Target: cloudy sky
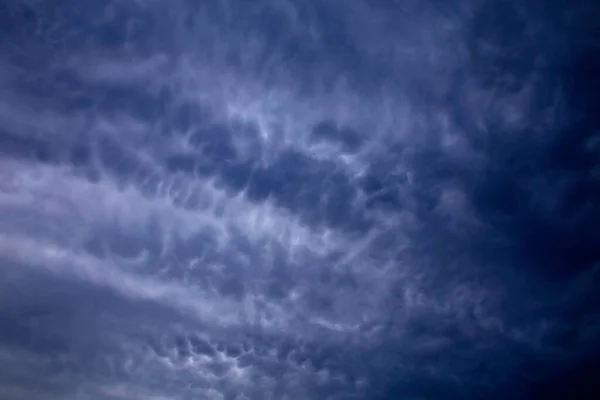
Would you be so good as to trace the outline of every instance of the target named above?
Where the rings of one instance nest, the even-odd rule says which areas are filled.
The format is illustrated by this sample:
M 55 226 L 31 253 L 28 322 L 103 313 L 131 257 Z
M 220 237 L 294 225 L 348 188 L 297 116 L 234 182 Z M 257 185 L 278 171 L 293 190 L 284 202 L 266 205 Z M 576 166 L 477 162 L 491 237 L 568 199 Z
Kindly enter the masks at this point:
M 597 380 L 600 330 L 600 148 L 599 49 L 594 30 L 599 14 L 592 1 L 534 0 L 4 0 L 0 2 L 0 400 L 238 400 L 353 399 L 378 400 L 584 398 L 600 388 Z

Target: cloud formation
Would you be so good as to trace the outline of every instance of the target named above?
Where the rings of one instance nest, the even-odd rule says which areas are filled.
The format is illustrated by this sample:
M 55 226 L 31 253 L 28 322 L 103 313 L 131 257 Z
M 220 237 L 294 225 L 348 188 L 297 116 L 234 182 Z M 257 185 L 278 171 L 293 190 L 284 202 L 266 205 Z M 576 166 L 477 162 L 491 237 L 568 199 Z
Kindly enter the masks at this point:
M 577 366 L 589 354 L 596 354 L 598 239 L 598 120 L 593 115 L 598 98 L 584 78 L 598 63 L 583 38 L 587 25 L 573 23 L 590 10 L 574 4 L 563 16 L 558 6 L 491 0 L 464 0 L 452 6 L 439 1 L 281 1 L 257 4 L 234 0 L 194 1 L 133 0 L 45 2 L 12 0 L 0 8 L 0 86 L 0 343 L 0 399 L 344 399 L 531 398 L 552 375 Z

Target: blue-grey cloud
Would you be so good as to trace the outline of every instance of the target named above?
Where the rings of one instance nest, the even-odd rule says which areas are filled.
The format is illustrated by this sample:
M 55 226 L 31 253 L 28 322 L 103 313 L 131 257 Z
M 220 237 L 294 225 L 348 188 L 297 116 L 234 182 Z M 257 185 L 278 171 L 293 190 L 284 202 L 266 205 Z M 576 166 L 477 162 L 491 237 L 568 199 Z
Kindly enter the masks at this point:
M 598 91 L 591 77 L 599 66 L 587 19 L 594 9 L 588 5 L 488 0 L 436 1 L 277 1 L 271 2 L 160 0 L 63 1 L 8 0 L 0 12 L 0 399 L 348 399 L 527 398 L 557 395 L 574 381 L 588 392 L 596 389 L 590 375 L 598 348 L 598 213 L 599 183 Z

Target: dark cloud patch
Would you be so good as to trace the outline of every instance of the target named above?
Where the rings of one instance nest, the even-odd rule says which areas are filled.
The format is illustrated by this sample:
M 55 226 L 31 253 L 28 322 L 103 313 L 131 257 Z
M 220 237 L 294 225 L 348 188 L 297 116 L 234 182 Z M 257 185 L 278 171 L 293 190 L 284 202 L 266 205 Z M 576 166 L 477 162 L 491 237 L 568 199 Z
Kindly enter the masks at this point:
M 1 149 L 6 156 L 27 158 L 42 162 L 47 162 L 56 157 L 53 153 L 52 149 L 48 148 L 48 144 L 34 138 L 26 138 L 8 133 L 5 133 L 0 136 Z
M 598 217 L 593 204 L 599 186 L 592 170 L 597 163 L 597 157 L 586 144 L 592 142 L 595 134 L 588 122 L 590 117 L 576 118 L 565 128 L 554 134 L 549 133 L 541 140 L 506 139 L 500 136 L 486 150 L 488 166 L 480 181 L 474 188 L 474 203 L 480 215 L 492 221 L 496 227 L 508 230 L 507 234 L 516 237 L 531 266 L 536 265 L 551 276 L 575 275 L 598 261 L 593 225 Z M 586 99 L 587 89 L 574 88 L 569 107 L 572 113 L 579 115 L 588 115 L 586 109 L 592 101 Z M 584 70 L 590 66 L 590 62 L 585 62 Z M 582 76 L 583 72 L 577 72 L 576 76 Z M 566 81 L 571 79 L 567 74 Z
M 356 221 L 353 212 L 358 194 L 348 176 L 336 171 L 336 166 L 326 161 L 322 161 L 296 151 L 290 150 L 282 153 L 272 165 L 265 168 L 259 166 L 248 170 L 249 176 L 246 185 L 248 196 L 256 201 L 263 201 L 269 198 L 274 199 L 276 203 L 302 216 L 310 223 L 322 223 L 333 226 L 351 225 Z M 305 207 L 309 204 L 318 205 L 318 207 Z
M 340 145 L 342 151 L 352 153 L 359 151 L 362 146 L 363 141 L 359 133 L 348 127 L 337 127 L 333 121 L 324 121 L 314 126 L 312 133 L 312 140 L 317 143 L 323 142 L 330 143 L 333 145 Z

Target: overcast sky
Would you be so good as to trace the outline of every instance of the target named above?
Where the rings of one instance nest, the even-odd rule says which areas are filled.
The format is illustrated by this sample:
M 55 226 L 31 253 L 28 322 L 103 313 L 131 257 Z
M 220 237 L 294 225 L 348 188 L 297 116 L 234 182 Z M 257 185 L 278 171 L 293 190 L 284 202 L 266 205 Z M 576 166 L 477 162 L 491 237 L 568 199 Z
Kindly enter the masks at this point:
M 353 399 L 378 400 L 584 398 L 600 388 L 597 377 L 600 329 L 600 135 L 600 52 L 594 27 L 600 17 L 593 1 L 433 0 L 3 0 L 0 4 L 0 400 L 238 400 Z

